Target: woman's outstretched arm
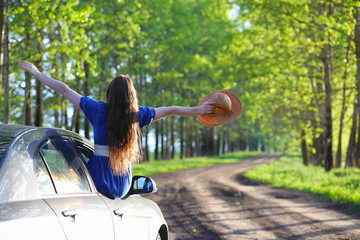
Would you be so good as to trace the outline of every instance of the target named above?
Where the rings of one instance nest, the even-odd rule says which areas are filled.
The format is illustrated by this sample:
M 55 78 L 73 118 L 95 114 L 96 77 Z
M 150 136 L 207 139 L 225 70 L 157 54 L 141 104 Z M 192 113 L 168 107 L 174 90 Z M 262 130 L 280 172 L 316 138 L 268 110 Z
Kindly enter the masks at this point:
M 155 116 L 153 120 L 154 121 L 156 121 L 162 118 L 169 116 L 186 116 L 199 115 L 208 114 L 213 112 L 215 108 L 214 104 L 216 103 L 214 102 L 209 100 L 198 107 L 181 107 L 177 106 L 163 107 L 155 108 Z
M 62 82 L 52 78 L 39 71 L 35 65 L 30 62 L 21 61 L 18 63 L 20 67 L 27 71 L 35 78 L 50 88 L 54 90 L 58 93 L 62 95 L 67 99 L 71 101 L 76 108 L 80 108 L 80 101 L 81 95 L 75 91 L 69 88 L 66 84 Z

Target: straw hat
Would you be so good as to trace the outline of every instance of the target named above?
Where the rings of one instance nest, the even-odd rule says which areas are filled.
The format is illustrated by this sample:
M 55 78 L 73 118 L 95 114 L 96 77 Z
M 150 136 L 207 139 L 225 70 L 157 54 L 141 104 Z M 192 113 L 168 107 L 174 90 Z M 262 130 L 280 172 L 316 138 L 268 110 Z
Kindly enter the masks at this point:
M 219 90 L 211 92 L 198 102 L 198 106 L 202 105 L 205 102 L 209 100 L 216 102 L 216 104 L 214 104 L 215 108 L 214 112 L 210 114 L 198 115 L 197 117 L 200 123 L 206 126 L 212 127 L 231 123 L 238 118 L 242 111 L 242 105 L 240 100 L 233 92 L 226 90 Z

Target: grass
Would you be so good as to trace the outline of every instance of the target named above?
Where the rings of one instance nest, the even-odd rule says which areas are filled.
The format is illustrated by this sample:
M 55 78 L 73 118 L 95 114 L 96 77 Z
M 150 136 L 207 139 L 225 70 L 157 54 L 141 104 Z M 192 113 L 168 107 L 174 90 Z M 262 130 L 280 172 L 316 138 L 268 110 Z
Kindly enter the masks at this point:
M 249 157 L 254 156 L 261 152 L 237 152 L 235 153 L 229 153 L 222 155 L 214 157 L 205 157 L 187 158 L 180 160 L 181 159 L 169 160 L 159 160 L 157 161 L 153 160 L 146 162 L 140 163 L 134 166 L 133 171 L 133 175 L 149 175 L 168 172 L 200 167 L 216 165 L 217 164 L 231 163 L 236 162 Z
M 288 188 L 317 194 L 335 202 L 344 203 L 349 204 L 357 209 L 360 209 L 360 169 L 334 169 L 327 173 L 322 166 L 304 166 L 300 155 L 285 155 L 276 162 L 259 166 L 245 173 L 245 176 L 249 179 L 270 184 L 271 186 Z

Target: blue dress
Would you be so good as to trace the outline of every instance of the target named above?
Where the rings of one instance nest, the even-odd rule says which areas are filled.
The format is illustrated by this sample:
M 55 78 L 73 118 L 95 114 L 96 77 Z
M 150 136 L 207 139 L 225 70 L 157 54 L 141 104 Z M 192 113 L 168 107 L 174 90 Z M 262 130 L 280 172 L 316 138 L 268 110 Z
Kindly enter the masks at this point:
M 109 165 L 109 157 L 96 155 L 96 150 L 95 153 L 86 165 L 94 181 L 96 187 L 99 192 L 107 196 L 118 198 L 124 197 L 127 193 L 129 191 L 132 179 L 132 171 L 130 166 L 127 174 L 123 176 L 114 175 Z M 108 133 L 107 124 L 107 103 L 96 101 L 88 97 L 81 97 L 80 106 L 93 127 L 94 133 L 94 145 L 107 146 L 107 137 Z M 140 106 L 139 109 L 138 121 L 141 128 L 150 124 L 155 116 L 155 111 L 153 108 Z

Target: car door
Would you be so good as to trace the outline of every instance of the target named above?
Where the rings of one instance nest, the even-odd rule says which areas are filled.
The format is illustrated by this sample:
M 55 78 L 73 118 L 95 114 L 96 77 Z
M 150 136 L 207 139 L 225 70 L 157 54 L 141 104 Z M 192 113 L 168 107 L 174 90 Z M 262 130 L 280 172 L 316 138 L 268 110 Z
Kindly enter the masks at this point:
M 66 237 L 57 217 L 53 211 L 37 192 L 35 179 L 33 179 L 34 173 L 34 168 L 33 159 L 29 157 L 23 157 L 23 152 L 19 151 L 13 151 L 11 155 L 11 163 L 2 170 L 4 170 L 1 174 L 1 183 L 2 185 L 6 184 L 11 190 L 0 191 L 0 240 L 34 239 L 41 240 L 53 239 L 66 240 Z M 17 201 L 16 196 L 21 196 L 25 191 L 29 197 Z M 41 175 L 42 182 L 46 182 L 46 175 Z M 2 194 L 7 192 L 6 196 L 2 195 Z M 39 169 L 41 167 L 35 167 L 35 169 Z M 25 185 L 34 185 L 30 187 Z M 51 181 L 49 186 L 52 187 Z
M 144 205 L 140 195 L 126 197 L 122 199 L 112 199 L 101 195 L 101 197 L 108 206 L 113 218 L 115 235 L 115 239 L 129 240 L 138 239 L 149 239 L 149 226 L 148 222 L 149 217 L 146 210 L 146 205 Z M 77 139 L 74 139 L 86 165 L 93 153 L 93 151 L 91 147 L 85 143 Z
M 149 217 L 146 211 L 146 206 L 142 203 L 140 195 L 131 195 L 133 196 L 126 197 L 122 199 L 110 199 L 104 196 L 104 200 L 109 207 L 113 214 L 113 219 L 116 239 L 128 240 L 139 239 L 149 239 Z
M 40 147 L 37 159 L 39 161 L 43 161 L 44 168 L 48 170 L 56 194 L 47 194 L 51 189 L 47 183 L 41 183 L 41 173 L 38 178 L 39 187 L 43 192 L 43 197 L 56 214 L 68 239 L 114 239 L 114 232 L 112 218 L 110 211 L 105 203 L 91 187 L 89 183 L 87 173 L 81 161 L 74 144 L 68 139 L 64 137 L 53 137 L 47 139 Z

